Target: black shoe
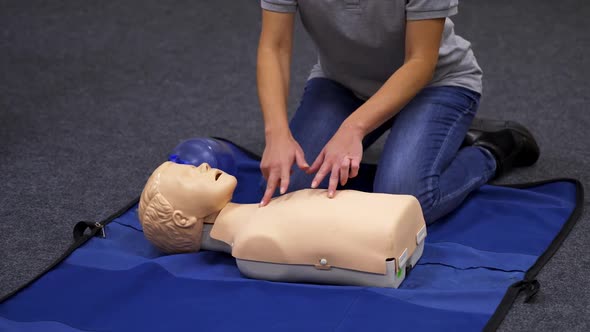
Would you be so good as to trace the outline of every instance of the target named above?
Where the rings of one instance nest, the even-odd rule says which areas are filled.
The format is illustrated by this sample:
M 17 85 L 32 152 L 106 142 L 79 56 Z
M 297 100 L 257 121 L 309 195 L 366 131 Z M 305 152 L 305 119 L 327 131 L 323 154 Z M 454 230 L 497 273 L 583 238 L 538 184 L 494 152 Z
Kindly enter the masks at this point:
M 513 168 L 520 167 L 527 167 L 533 165 L 538 160 L 540 153 L 538 145 L 533 135 L 523 126 L 515 122 L 475 118 L 469 130 L 463 143 L 464 146 L 476 146 L 484 148 L 491 152 L 496 159 L 497 168 L 495 177 L 499 177 Z

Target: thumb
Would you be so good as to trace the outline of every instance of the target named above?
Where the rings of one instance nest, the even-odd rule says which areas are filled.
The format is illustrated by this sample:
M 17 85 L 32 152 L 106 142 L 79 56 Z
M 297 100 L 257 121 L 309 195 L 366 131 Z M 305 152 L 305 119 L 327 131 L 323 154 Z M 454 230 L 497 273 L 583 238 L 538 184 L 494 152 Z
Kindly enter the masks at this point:
M 295 151 L 295 156 L 296 162 L 300 169 L 305 170 L 310 167 L 308 163 L 306 162 L 305 158 L 304 153 L 300 147 L 297 147 Z

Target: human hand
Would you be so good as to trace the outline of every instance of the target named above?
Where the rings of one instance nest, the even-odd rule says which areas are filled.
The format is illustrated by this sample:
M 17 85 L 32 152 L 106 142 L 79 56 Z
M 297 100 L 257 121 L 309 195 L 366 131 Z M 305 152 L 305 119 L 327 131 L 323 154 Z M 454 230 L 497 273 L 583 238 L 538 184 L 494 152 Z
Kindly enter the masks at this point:
M 358 130 L 342 125 L 323 149 L 307 172 L 309 174 L 317 172 L 311 186 L 312 188 L 316 188 L 331 171 L 328 190 L 328 197 L 333 197 L 340 180 L 341 185 L 345 185 L 349 178 L 357 177 L 363 152 L 362 140 L 363 136 Z
M 266 206 L 270 200 L 280 182 L 280 194 L 284 194 L 288 188 L 293 163 L 296 162 L 299 168 L 305 171 L 309 168 L 304 156 L 304 152 L 296 140 L 289 134 L 280 134 L 267 138 L 267 143 L 262 158 L 260 167 L 263 175 L 267 182 L 267 188 L 260 204 L 261 207 Z

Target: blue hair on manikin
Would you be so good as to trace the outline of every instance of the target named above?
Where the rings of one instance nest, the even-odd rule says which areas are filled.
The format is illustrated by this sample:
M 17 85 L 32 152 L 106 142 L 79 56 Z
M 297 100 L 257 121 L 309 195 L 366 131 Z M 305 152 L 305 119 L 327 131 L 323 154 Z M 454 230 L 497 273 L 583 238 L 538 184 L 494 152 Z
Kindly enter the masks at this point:
M 198 166 L 204 163 L 209 164 L 212 168 L 216 168 L 235 176 L 237 170 L 236 167 L 233 151 L 229 145 L 223 141 L 211 138 L 198 137 L 182 141 L 177 145 L 169 156 L 167 160 L 180 164 L 184 164 Z

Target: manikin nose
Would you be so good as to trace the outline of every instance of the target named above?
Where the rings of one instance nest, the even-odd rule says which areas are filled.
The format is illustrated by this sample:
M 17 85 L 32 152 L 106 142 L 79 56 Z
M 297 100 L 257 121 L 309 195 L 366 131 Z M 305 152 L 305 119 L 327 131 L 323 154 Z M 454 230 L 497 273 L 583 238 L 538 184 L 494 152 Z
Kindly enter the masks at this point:
M 210 170 L 211 169 L 210 165 L 206 163 L 202 163 L 199 167 L 201 170 L 202 171 L 206 172 Z

